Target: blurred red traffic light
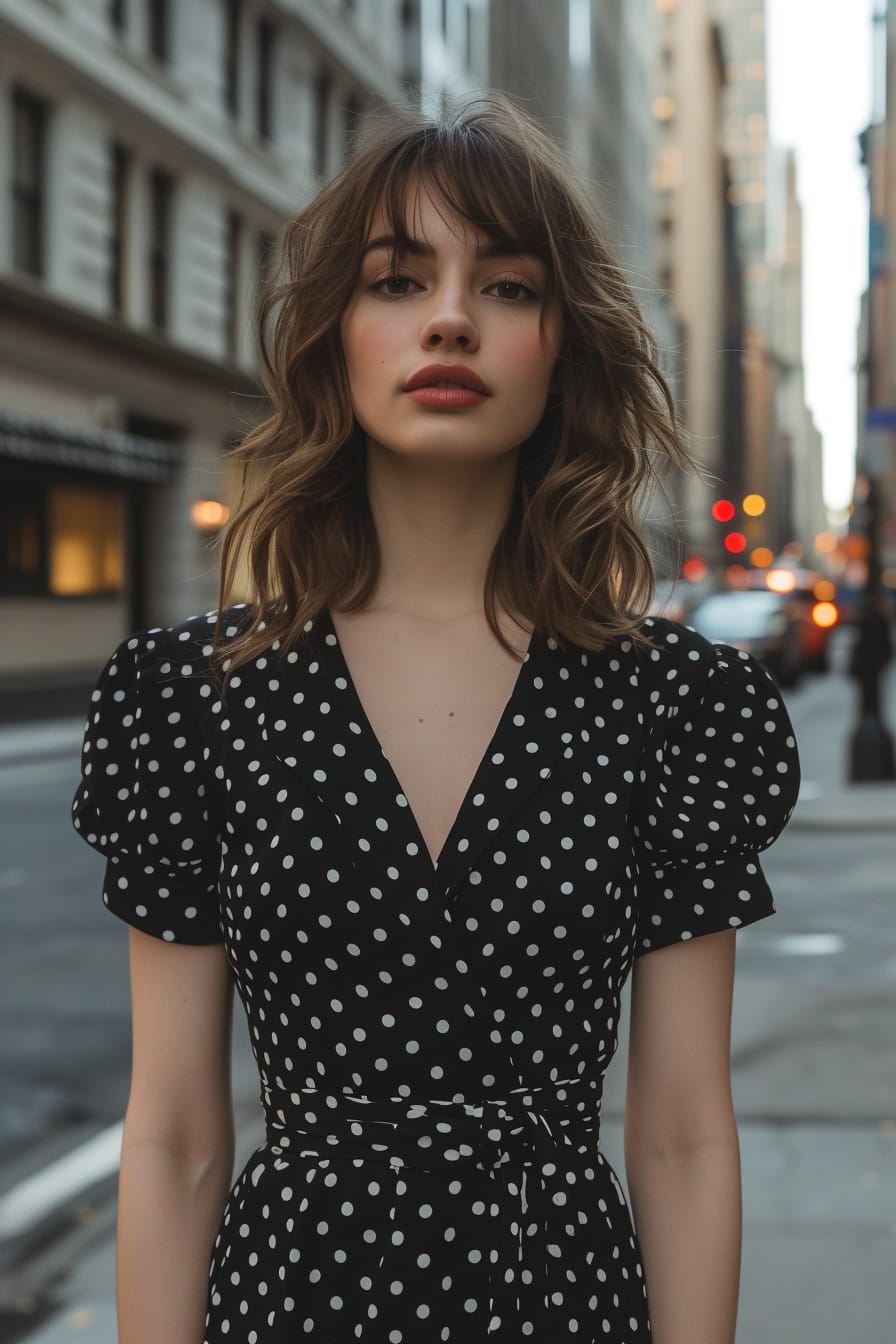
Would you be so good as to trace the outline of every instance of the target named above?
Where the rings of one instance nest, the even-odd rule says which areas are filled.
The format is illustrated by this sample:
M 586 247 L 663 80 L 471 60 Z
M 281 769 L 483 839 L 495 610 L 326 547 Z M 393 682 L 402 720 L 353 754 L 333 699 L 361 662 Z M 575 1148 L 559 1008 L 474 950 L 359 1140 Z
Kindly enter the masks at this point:
M 712 515 L 717 521 L 725 523 L 731 521 L 735 514 L 735 507 L 731 501 L 724 499 L 716 501 L 711 508 Z
M 699 556 L 692 556 L 682 564 L 682 570 L 683 576 L 689 581 L 696 582 L 700 581 L 706 577 L 708 570 L 705 560 Z
M 742 532 L 734 531 L 726 535 L 724 541 L 725 548 L 731 553 L 737 554 L 742 552 L 746 549 L 747 543 L 746 537 Z

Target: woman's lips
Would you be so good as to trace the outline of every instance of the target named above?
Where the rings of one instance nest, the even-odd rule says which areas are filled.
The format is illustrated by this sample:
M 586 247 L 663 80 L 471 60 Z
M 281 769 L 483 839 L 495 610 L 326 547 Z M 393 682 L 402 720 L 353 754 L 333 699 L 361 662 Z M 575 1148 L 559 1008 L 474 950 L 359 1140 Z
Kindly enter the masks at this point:
M 438 386 L 428 385 L 408 391 L 404 394 L 421 406 L 436 409 L 457 409 L 477 406 L 489 398 L 484 394 L 459 384 Z

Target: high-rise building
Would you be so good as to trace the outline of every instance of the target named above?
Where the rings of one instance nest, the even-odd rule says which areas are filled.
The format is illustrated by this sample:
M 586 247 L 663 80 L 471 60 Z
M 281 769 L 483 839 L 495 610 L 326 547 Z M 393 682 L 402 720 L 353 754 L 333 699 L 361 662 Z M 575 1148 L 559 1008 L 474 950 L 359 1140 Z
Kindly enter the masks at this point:
M 869 281 L 863 302 L 859 335 L 858 424 L 856 471 L 860 486 L 862 513 L 867 515 L 869 486 L 872 493 L 880 562 L 886 587 L 896 589 L 896 78 L 896 2 L 879 0 L 875 18 L 875 42 L 884 88 L 875 91 L 876 119 L 862 135 L 862 156 L 868 177 L 870 218 Z
M 659 288 L 668 294 L 680 340 L 680 411 L 697 459 L 716 476 L 721 476 L 726 462 L 725 426 L 726 335 L 733 317 L 726 300 L 726 281 L 732 269 L 730 222 L 726 207 L 727 169 L 719 134 L 725 62 L 718 28 L 712 21 L 706 0 L 654 0 L 654 65 L 651 84 L 651 107 L 655 125 L 651 181 L 654 192 L 655 224 L 654 256 Z M 678 504 L 686 546 L 716 561 L 722 559 L 721 538 L 710 512 L 713 494 L 701 478 L 693 474 L 680 482 Z
M 769 153 L 770 212 L 769 225 L 770 310 L 769 321 L 770 348 L 774 351 L 776 373 L 774 419 L 778 450 L 773 454 L 770 497 L 759 540 L 777 551 L 789 542 L 798 541 L 810 555 L 815 536 L 827 528 L 822 486 L 822 440 L 806 402 L 803 354 L 803 212 L 798 198 L 796 153 L 791 149 L 780 150 L 772 146 Z
M 512 93 L 530 115 L 534 116 L 562 143 L 566 141 L 568 131 L 569 13 L 568 0 L 490 0 L 488 81 L 491 86 Z
M 650 162 L 649 67 L 651 54 L 648 0 L 572 0 L 571 59 L 568 68 L 570 147 L 578 167 L 590 185 L 601 215 L 610 232 L 621 261 L 643 297 L 651 282 L 653 213 L 649 180 Z
M 770 302 L 767 262 L 767 217 L 766 213 L 768 134 L 766 25 L 766 0 L 712 0 L 713 11 L 721 30 L 725 80 L 722 107 L 722 143 L 730 164 L 729 198 L 736 207 L 737 236 L 744 264 L 744 306 L 747 327 L 766 328 L 769 316 Z

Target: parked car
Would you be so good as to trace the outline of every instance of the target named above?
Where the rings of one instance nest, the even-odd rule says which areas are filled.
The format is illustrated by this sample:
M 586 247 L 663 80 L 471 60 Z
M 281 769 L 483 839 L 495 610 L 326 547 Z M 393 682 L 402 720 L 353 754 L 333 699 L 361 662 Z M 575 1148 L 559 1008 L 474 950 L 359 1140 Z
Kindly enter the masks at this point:
M 840 622 L 840 604 L 834 584 L 818 571 L 800 568 L 786 569 L 779 568 L 753 576 L 751 587 L 767 589 L 778 580 L 785 583 L 792 582 L 792 586 L 775 589 L 784 603 L 788 615 L 798 625 L 803 668 L 808 671 L 826 672 L 829 664 L 828 655 L 831 632 Z
M 804 667 L 799 620 L 788 606 L 787 597 L 768 589 L 746 589 L 717 592 L 709 596 L 690 613 L 687 623 L 714 643 L 725 643 L 754 655 L 767 669 L 782 687 L 795 686 L 799 680 Z

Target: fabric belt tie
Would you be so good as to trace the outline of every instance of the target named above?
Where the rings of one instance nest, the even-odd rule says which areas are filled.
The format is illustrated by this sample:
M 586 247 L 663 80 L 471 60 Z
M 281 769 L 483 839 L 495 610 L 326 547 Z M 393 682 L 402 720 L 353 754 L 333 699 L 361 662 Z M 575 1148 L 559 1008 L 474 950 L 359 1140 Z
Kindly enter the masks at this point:
M 537 1245 L 525 1270 L 541 1276 L 542 1309 L 549 1311 L 546 1254 L 559 1255 L 562 1232 L 569 1219 L 564 1171 L 575 1153 L 598 1162 L 601 1093 L 575 1079 L 551 1087 L 520 1090 L 502 1098 L 477 1101 L 385 1099 L 307 1089 L 288 1091 L 262 1084 L 261 1097 L 265 1112 L 268 1144 L 278 1156 L 372 1161 L 387 1164 L 396 1171 L 406 1168 L 449 1175 L 482 1170 L 502 1185 L 489 1202 L 491 1229 L 489 1300 L 492 1332 L 500 1326 L 502 1293 L 517 1297 L 521 1284 L 535 1279 L 524 1277 L 525 1237 L 535 1237 Z M 564 1100 L 568 1086 L 588 1096 L 587 1113 L 582 1114 Z M 512 1246 L 512 1274 L 506 1274 Z

